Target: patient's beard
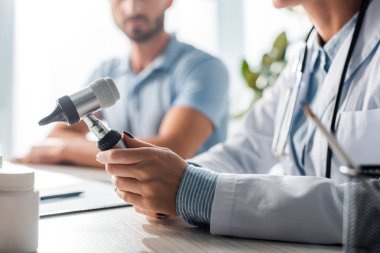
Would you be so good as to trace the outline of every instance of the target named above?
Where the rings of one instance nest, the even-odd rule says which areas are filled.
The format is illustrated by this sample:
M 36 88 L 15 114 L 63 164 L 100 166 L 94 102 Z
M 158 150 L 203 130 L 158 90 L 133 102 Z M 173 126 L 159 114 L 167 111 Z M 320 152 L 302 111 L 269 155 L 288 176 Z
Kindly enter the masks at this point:
M 164 29 L 164 22 L 165 16 L 164 14 L 155 20 L 154 19 L 154 24 L 152 28 L 150 30 L 146 31 L 145 32 L 140 29 L 135 29 L 130 33 L 126 33 L 129 39 L 137 43 L 143 43 L 148 41 L 155 37 L 158 34 Z

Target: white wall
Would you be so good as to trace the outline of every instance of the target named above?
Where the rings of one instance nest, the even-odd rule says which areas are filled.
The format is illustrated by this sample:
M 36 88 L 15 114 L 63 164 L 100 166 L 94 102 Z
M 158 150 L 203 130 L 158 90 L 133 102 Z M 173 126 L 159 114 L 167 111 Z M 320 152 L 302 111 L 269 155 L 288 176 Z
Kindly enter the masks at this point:
M 303 40 L 307 32 L 312 26 L 304 13 L 292 11 L 285 9 L 275 9 L 272 4 L 272 1 L 254 0 L 244 0 L 244 36 L 245 46 L 243 54 L 251 66 L 257 66 L 261 60 L 262 55 L 271 49 L 274 39 L 280 32 L 285 31 L 287 34 L 290 41 L 293 42 Z M 238 112 L 239 111 L 245 110 L 251 101 L 253 92 L 244 85 L 244 88 L 239 87 L 236 93 L 240 94 L 239 99 L 234 106 Z M 291 46 L 288 51 L 293 51 Z
M 218 47 L 217 28 L 217 5 L 219 0 L 174 0 L 174 4 L 168 12 L 166 20 L 166 26 L 167 30 L 176 34 L 179 39 L 186 42 L 194 45 L 199 48 L 214 54 L 219 54 Z
M 291 41 L 303 40 L 306 35 L 307 31 L 311 28 L 311 24 L 305 15 L 299 11 L 290 11 L 287 9 L 277 9 L 273 7 L 272 2 L 268 0 L 264 1 L 260 0 L 244 0 L 245 8 L 244 7 L 245 25 L 245 54 L 250 63 L 257 64 L 261 59 L 263 52 L 269 51 L 275 38 L 280 32 L 285 31 Z
M 6 157 L 11 152 L 12 146 L 12 137 L 11 139 L 12 131 L 12 101 L 11 97 L 13 92 L 12 88 L 13 68 L 13 31 L 14 21 L 13 23 L 14 4 L 13 0 L 0 0 L 0 153 Z

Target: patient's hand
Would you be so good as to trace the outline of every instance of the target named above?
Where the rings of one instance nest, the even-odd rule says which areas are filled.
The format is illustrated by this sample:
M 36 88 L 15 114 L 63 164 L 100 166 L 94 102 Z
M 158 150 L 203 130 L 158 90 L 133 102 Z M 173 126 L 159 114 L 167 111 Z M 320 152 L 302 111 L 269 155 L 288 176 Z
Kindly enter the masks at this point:
M 37 146 L 33 146 L 29 152 L 23 157 L 17 158 L 13 160 L 14 162 L 25 163 L 48 164 L 57 164 L 63 162 L 63 156 L 65 144 L 64 140 L 60 138 L 47 138 L 42 144 Z
M 84 166 L 99 167 L 99 163 L 96 162 L 95 157 L 98 152 L 98 150 L 95 143 L 87 140 L 83 138 L 73 138 L 69 139 L 57 138 L 48 138 L 40 145 L 32 147 L 28 154 L 23 157 L 17 158 L 12 161 L 14 162 L 21 163 L 44 164 L 67 164 L 67 163 Z

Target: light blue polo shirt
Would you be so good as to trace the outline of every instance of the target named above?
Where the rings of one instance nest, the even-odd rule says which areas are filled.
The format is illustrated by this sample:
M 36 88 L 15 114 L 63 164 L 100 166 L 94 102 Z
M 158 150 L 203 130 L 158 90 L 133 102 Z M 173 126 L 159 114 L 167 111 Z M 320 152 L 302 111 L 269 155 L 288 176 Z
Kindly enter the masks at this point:
M 197 153 L 204 152 L 215 144 L 224 140 L 227 132 L 228 112 L 228 97 L 229 79 L 227 69 L 220 60 L 190 45 L 180 42 L 172 35 L 169 43 L 163 53 L 156 58 L 151 64 L 138 74 L 133 73 L 129 63 L 129 57 L 122 59 L 117 58 L 104 62 L 91 76 L 90 81 L 105 77 L 111 77 L 115 82 L 120 92 L 121 98 L 113 107 L 106 109 L 101 113 L 111 128 L 119 131 L 126 130 L 138 137 L 148 137 L 157 135 L 164 116 L 172 107 L 183 107 L 195 109 L 203 114 L 213 123 L 214 131 Z

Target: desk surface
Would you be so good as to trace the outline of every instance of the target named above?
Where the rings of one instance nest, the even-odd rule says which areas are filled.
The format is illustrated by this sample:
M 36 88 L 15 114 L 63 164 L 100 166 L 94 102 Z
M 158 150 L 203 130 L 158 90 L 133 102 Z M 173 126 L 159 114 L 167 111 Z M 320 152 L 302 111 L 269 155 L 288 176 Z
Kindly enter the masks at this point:
M 279 252 L 283 253 L 288 252 L 296 253 L 307 252 L 340 252 L 340 247 L 323 246 L 285 243 L 213 236 L 206 231 L 193 227 L 188 226 L 178 219 L 172 219 L 161 221 L 149 221 L 143 216 L 135 213 L 132 207 L 127 207 L 111 210 L 93 212 L 41 219 L 40 224 L 39 253 L 64 252 L 89 252 L 93 253 L 100 252 L 121 252 L 125 253 L 130 252 L 161 252 L 165 253 L 174 252 L 188 253 L 201 252 L 229 252 L 233 253 L 248 252 L 269 252 L 274 253 Z
M 279 252 L 283 253 L 290 252 L 294 253 L 309 252 L 341 252 L 341 247 L 287 243 L 234 238 L 209 235 L 208 231 L 189 226 L 179 219 L 157 220 L 148 221 L 145 217 L 134 212 L 133 207 L 124 207 L 122 208 L 44 218 L 40 220 L 39 243 L 38 253 L 65 252 L 89 252 L 93 253 L 100 252 L 124 252 L 179 252 L 183 253 L 190 252 L 231 252 L 235 253 L 244 252 Z M 63 167 L 55 167 L 49 171 L 66 172 L 104 181 L 110 180 L 105 171 Z M 50 168 L 45 166 L 38 166 L 39 169 Z

